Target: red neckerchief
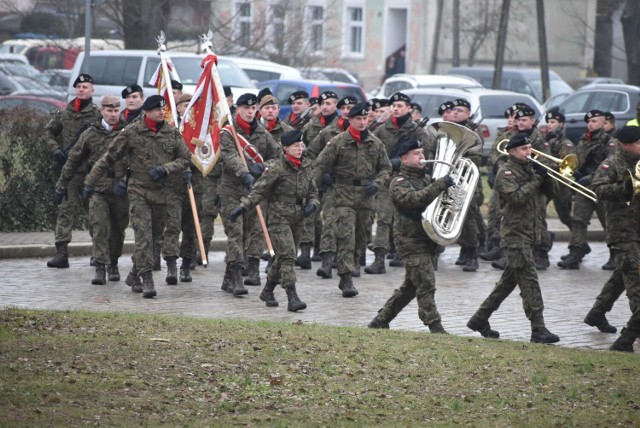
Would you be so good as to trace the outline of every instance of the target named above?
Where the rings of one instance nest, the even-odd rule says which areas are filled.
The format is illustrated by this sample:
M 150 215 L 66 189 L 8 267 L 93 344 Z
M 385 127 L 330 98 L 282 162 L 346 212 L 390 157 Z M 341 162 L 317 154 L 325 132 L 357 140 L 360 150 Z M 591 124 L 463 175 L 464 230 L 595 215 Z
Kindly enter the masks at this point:
M 270 131 L 274 129 L 276 127 L 277 123 L 277 117 L 276 119 L 267 121 L 267 130 Z
M 289 122 L 294 122 L 296 120 L 297 116 L 297 114 L 292 112 L 290 115 L 289 120 Z
M 157 122 L 154 121 L 149 118 L 150 117 L 145 116 L 145 122 L 146 124 L 149 128 L 151 130 L 155 133 L 157 132 Z
M 285 155 L 288 161 L 298 170 L 302 162 L 302 159 L 300 158 L 296 158 L 288 154 Z
M 346 119 L 342 117 L 340 117 L 338 118 L 338 122 L 337 124 L 339 129 L 343 132 L 349 127 L 349 121 Z
M 77 98 L 75 98 L 74 101 L 74 109 L 76 113 L 79 113 L 81 108 L 81 100 Z
M 361 132 L 354 129 L 355 128 L 349 127 L 349 129 L 348 130 L 353 139 L 358 143 L 356 144 L 361 144 Z
M 327 126 L 326 123 L 326 117 L 324 115 L 320 115 L 320 121 L 321 123 L 323 128 Z
M 125 109 L 124 114 L 125 120 L 129 120 L 128 119 L 130 113 L 130 110 L 129 109 Z
M 391 121 L 397 130 L 398 129 L 400 128 L 399 122 L 398 124 L 398 118 L 394 116 L 391 116 Z
M 250 123 L 245 121 L 238 115 L 236 115 L 236 120 L 238 125 L 246 134 L 250 136 L 251 134 L 251 125 Z

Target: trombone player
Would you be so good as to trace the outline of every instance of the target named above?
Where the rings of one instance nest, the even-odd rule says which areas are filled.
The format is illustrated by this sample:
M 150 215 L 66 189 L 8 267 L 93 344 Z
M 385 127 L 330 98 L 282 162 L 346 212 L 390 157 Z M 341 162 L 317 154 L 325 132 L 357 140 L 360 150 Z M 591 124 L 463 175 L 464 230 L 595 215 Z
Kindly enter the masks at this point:
M 494 188 L 499 194 L 501 217 L 501 242 L 507 252 L 507 260 L 504 272 L 495 287 L 466 325 L 472 330 L 480 332 L 483 337 L 499 338 L 499 332 L 490 328 L 489 319 L 492 314 L 518 285 L 520 289 L 525 314 L 531 323 L 531 343 L 554 343 L 559 341 L 559 337 L 546 328 L 543 315 L 544 306 L 533 256 L 533 247 L 540 239 L 541 230 L 539 213 L 544 200 L 543 195 L 547 198 L 552 198 L 558 190 L 558 182 L 549 176 L 546 169 L 538 163 L 531 162 L 531 142 L 527 133 L 518 133 L 509 140 L 505 147 L 509 156 L 508 160 L 499 170 L 496 176 Z
M 640 189 L 638 177 L 640 163 L 640 127 L 632 126 L 625 126 L 618 133 L 619 149 L 602 163 L 595 173 L 592 184 L 593 189 L 606 208 L 606 241 L 615 258 L 615 269 L 598 296 L 592 308 L 583 321 L 589 325 L 596 327 L 602 332 L 615 333 L 617 329 L 608 323 L 605 313 L 610 311 L 617 298 L 626 290 L 632 314 L 626 326 L 619 337 L 611 346 L 609 350 L 633 352 L 633 344 L 640 335 L 640 200 L 636 196 Z

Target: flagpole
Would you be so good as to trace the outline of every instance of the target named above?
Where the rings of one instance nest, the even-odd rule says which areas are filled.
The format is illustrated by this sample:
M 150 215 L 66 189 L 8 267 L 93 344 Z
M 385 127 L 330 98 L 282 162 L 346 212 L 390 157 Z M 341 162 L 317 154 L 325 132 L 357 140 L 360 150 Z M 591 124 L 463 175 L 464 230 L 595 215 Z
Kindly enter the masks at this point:
M 228 105 L 226 101 L 220 103 L 224 115 L 226 116 L 231 134 L 235 142 L 237 151 L 244 166 L 248 169 L 248 165 L 244 155 L 244 152 L 240 144 L 238 137 Z M 267 227 L 260 205 L 255 205 L 256 213 L 262 229 L 267 249 L 272 257 L 275 254 Z M 202 45 L 202 49 L 209 54 L 215 55 L 211 49 L 213 46 L 211 42 L 213 32 L 209 31 L 208 34 L 201 36 Z M 220 80 L 216 64 L 211 69 L 212 80 L 215 85 L 218 94 L 224 94 L 224 90 Z

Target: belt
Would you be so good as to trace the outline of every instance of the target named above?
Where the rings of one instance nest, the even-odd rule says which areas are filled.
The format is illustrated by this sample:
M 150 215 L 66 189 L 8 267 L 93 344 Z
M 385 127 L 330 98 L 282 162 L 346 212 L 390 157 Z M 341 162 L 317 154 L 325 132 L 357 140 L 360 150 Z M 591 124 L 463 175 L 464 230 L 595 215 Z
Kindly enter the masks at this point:
M 369 184 L 371 180 L 367 178 L 355 178 L 340 177 L 336 178 L 336 184 L 345 185 L 361 186 L 365 186 Z
M 281 202 L 285 203 L 298 205 L 302 206 L 306 205 L 308 199 L 304 198 L 300 198 L 291 196 L 280 195 L 273 201 L 276 202 Z

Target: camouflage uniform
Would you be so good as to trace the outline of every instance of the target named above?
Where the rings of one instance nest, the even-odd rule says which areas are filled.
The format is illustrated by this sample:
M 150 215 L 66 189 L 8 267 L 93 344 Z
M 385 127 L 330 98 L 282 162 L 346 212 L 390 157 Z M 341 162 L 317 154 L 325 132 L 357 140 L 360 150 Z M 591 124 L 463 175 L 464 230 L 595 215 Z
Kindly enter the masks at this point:
M 282 135 L 293 130 L 293 128 L 288 124 L 276 118 L 275 125 L 272 129 L 268 129 L 269 125 L 265 123 L 265 128 L 269 133 L 272 137 L 276 143 L 280 144 L 280 140 Z
M 551 156 L 561 159 L 565 158 L 566 156 L 575 152 L 575 147 L 571 141 L 565 136 L 563 130 L 556 132 L 551 132 L 546 135 L 545 139 L 549 146 L 549 152 Z M 562 185 L 559 190 L 553 201 L 555 209 L 561 222 L 571 229 L 571 217 L 572 191 L 568 186 Z M 557 164 L 553 167 L 557 169 Z
M 404 307 L 417 297 L 419 318 L 427 327 L 442 322 L 437 309 L 434 296 L 436 291 L 433 261 L 438 251 L 438 245 L 429 238 L 423 228 L 421 214 L 425 207 L 435 200 L 447 187 L 443 178 L 433 182 L 425 175 L 424 168 L 415 168 L 402 165 L 398 176 L 391 180 L 389 191 L 395 211 L 393 228 L 398 254 L 404 262 L 406 268 L 404 281 L 400 288 L 395 290 L 392 295 L 378 313 L 379 321 L 387 324 L 397 316 Z
M 170 177 L 185 171 L 189 165 L 191 154 L 178 130 L 165 123 L 156 133 L 143 120 L 139 120 L 126 127 L 110 145 L 106 153 L 95 165 L 86 179 L 86 184 L 96 188 L 100 177 L 106 174 L 118 160 L 125 159 L 132 173 L 129 179 L 128 193 L 131 207 L 131 223 L 134 230 L 135 247 L 133 257 L 136 273 L 144 276 L 152 271 L 153 261 L 153 239 L 162 233 L 162 226 L 165 219 L 167 200 L 167 187 L 171 185 Z M 149 174 L 150 169 L 161 164 L 169 175 L 154 181 Z
M 122 179 L 126 178 L 127 164 L 123 161 L 116 161 L 111 169 L 107 170 L 105 175 L 98 177 L 94 189 L 95 193 L 90 198 L 89 218 L 93 231 L 93 250 L 97 264 L 117 266 L 119 258 L 122 254 L 126 228 L 129 222 L 129 201 L 126 194 L 121 198 L 116 196 L 113 192 L 114 186 Z M 55 188 L 67 188 L 68 183 L 75 177 L 79 169 L 90 167 L 95 164 L 105 153 L 109 144 L 119 135 L 123 128 L 123 123 L 119 122 L 111 131 L 105 129 L 100 121 L 95 123 L 83 133 L 71 151 Z
M 490 294 L 482 303 L 474 316 L 486 322 L 492 314 L 511 293 L 519 285 L 526 317 L 531 321 L 532 331 L 546 330 L 544 323 L 543 312 L 544 307 L 536 270 L 533 261 L 532 247 L 540 238 L 540 213 L 542 200 L 538 195 L 542 193 L 551 199 L 557 190 L 557 182 L 549 177 L 544 178 L 539 174 L 535 173 L 530 162 L 510 157 L 508 161 L 497 173 L 494 189 L 498 192 L 502 217 L 501 232 L 502 244 L 508 253 L 506 267 L 500 279 Z
M 552 241 L 548 229 L 546 221 L 546 207 L 551 199 L 540 192 L 537 196 L 541 198 L 541 204 L 537 206 L 539 209 L 538 214 L 539 220 L 536 224 L 540 227 L 539 235 L 540 239 L 534 246 L 533 251 L 536 268 L 540 270 L 545 270 L 549 265 L 548 253 L 552 246 Z M 544 137 L 537 127 L 533 127 L 529 135 L 532 149 L 548 154 L 550 154 L 550 143 L 546 141 Z M 539 156 L 537 160 L 551 168 L 557 169 L 557 165 L 549 160 Z M 558 194 L 556 190 L 554 197 Z
M 639 158 L 619 149 L 615 154 L 604 161 L 594 174 L 592 187 L 598 198 L 606 206 L 606 238 L 608 246 L 614 251 L 616 268 L 596 299 L 592 310 L 599 312 L 602 316 L 611 309 L 618 297 L 626 290 L 632 314 L 619 340 L 626 340 L 632 349 L 633 343 L 640 333 L 640 201 L 636 195 L 628 206 L 626 202 L 629 194 L 624 182 L 627 170 L 634 171 Z
M 78 139 L 83 129 L 87 129 L 94 121 L 102 119 L 98 109 L 88 99 L 77 113 L 74 108 L 74 99 L 63 109 L 55 113 L 45 127 L 47 135 L 47 145 L 52 153 L 57 149 L 66 150 L 69 144 Z M 88 171 L 88 167 L 86 163 L 77 168 L 75 174 L 68 181 L 66 186 L 68 198 L 59 205 L 56 222 L 55 243 L 69 243 L 72 238 L 72 232 L 78 208 L 83 204 L 88 211 L 88 201 L 82 201 L 83 184 L 85 176 Z
M 365 131 L 360 135 L 361 143 L 357 142 L 352 135 L 352 127 L 333 138 L 318 157 L 316 165 L 316 181 L 320 181 L 326 171 L 331 170 L 335 178 L 334 201 L 336 216 L 335 236 L 337 247 L 337 265 L 341 280 L 341 287 L 346 280 L 352 289 L 351 274 L 355 269 L 355 263 L 359 258 L 361 250 L 364 246 L 371 227 L 372 212 L 375 206 L 375 196 L 366 196 L 366 188 L 373 180 L 380 189 L 386 184 L 391 171 L 391 166 L 383 143 L 376 137 Z

